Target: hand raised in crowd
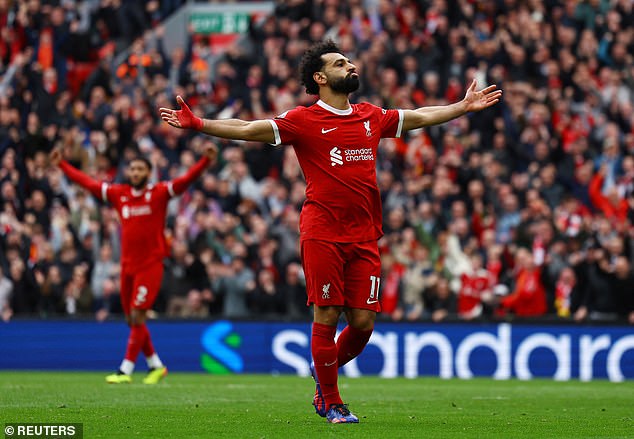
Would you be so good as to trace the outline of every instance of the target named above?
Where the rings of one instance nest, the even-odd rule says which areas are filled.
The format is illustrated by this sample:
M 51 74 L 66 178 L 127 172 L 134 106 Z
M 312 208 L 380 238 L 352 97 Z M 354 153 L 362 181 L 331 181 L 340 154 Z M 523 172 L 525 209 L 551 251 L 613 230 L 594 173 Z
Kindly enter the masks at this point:
M 608 171 L 608 166 L 606 163 L 602 163 L 599 168 L 598 171 L 598 173 L 602 176 L 603 176 L 607 175 Z
M 54 148 L 49 155 L 49 160 L 51 165 L 54 166 L 59 166 L 59 163 L 62 161 L 63 157 L 62 152 L 60 148 Z
M 217 146 L 214 144 L 209 144 L 205 149 L 204 153 L 208 158 L 210 161 L 210 165 L 214 165 L 216 162 L 218 155 L 219 150 Z

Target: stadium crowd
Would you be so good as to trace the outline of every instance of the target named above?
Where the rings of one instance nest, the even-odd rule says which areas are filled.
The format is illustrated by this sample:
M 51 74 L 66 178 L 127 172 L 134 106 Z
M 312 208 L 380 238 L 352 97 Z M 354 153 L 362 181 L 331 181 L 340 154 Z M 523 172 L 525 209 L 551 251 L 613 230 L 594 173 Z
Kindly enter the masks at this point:
M 382 318 L 391 320 L 496 319 L 543 316 L 576 321 L 634 319 L 634 25 L 634 3 L 630 0 L 481 0 L 277 0 L 275 14 L 253 22 L 246 36 L 220 53 L 211 49 L 207 36 L 191 34 L 187 46 L 165 53 L 161 21 L 183 2 L 95 0 L 25 1 L 0 0 L 0 160 L 0 314 L 5 321 L 14 316 L 92 315 L 101 320 L 118 313 L 119 224 L 113 209 L 100 203 L 48 164 L 48 152 L 58 146 L 70 162 L 100 180 L 122 181 L 126 160 L 138 151 L 150 158 L 157 179 L 174 178 L 191 166 L 209 141 L 221 146 L 221 160 L 183 195 L 170 203 L 167 233 L 171 242 L 157 314 L 183 318 L 247 318 L 308 319 L 298 240 L 298 224 L 305 186 L 293 149 L 254 143 L 229 142 L 171 128 L 158 118 L 158 107 L 173 107 L 176 94 L 186 97 L 195 113 L 210 118 L 271 118 L 295 106 L 312 104 L 296 77 L 299 59 L 311 42 L 332 37 L 361 71 L 362 84 L 352 101 L 366 100 L 386 108 L 413 108 L 461 100 L 466 85 L 475 77 L 481 87 L 492 82 L 505 91 L 503 101 L 493 109 L 394 139 L 383 139 L 377 157 L 377 178 L 384 204 Z M 113 55 L 131 44 L 130 56 L 120 66 L 113 66 Z

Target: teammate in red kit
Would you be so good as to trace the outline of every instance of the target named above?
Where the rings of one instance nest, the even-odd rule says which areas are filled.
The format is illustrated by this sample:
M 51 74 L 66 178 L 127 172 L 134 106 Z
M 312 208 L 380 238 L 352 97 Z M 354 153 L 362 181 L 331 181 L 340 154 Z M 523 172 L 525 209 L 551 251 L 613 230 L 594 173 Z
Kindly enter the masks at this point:
M 294 148 L 307 183 L 306 198 L 301 214 L 300 227 L 301 255 L 307 283 L 308 302 L 314 304 L 314 318 L 311 340 L 311 350 L 314 362 L 313 376 L 316 382 L 316 390 L 313 402 L 317 413 L 333 423 L 355 423 L 359 420 L 343 403 L 338 390 L 338 369 L 361 353 L 372 333 L 376 314 L 379 310 L 380 262 L 377 240 L 382 236 L 382 209 L 376 177 L 376 158 L 379 139 L 386 137 L 400 137 L 405 131 L 445 122 L 472 111 L 478 111 L 497 103 L 502 93 L 493 85 L 477 92 L 475 82 L 470 85 L 463 101 L 451 105 L 423 108 L 415 110 L 386 110 L 367 103 L 351 104 L 347 96 L 359 88 L 359 77 L 355 66 L 331 40 L 315 44 L 304 54 L 300 68 L 302 81 L 308 93 L 320 97 L 311 107 L 298 107 L 270 120 L 243 121 L 235 119 L 225 120 L 209 120 L 196 117 L 178 95 L 179 110 L 160 108 L 162 120 L 175 127 L 190 128 L 218 137 L 270 143 L 274 145 L 291 144 Z M 346 314 L 347 324 L 335 344 L 336 326 L 342 312 Z
M 147 384 L 155 384 L 167 374 L 167 370 L 154 350 L 149 331 L 145 323 L 147 311 L 152 308 L 160 287 L 163 273 L 163 260 L 168 251 L 164 233 L 167 204 L 172 197 L 179 195 L 204 171 L 209 164 L 214 162 L 217 155 L 217 147 L 210 146 L 203 157 L 184 175 L 172 181 L 147 184 L 152 168 L 150 161 L 140 156 L 130 161 L 127 171 L 130 184 L 112 184 L 94 180 L 62 159 L 61 151 L 57 149 L 50 154 L 51 163 L 60 167 L 69 179 L 90 191 L 94 196 L 114 206 L 119 214 L 121 225 L 121 284 L 120 289 L 121 301 L 130 329 L 126 353 L 118 372 L 106 377 L 106 382 L 115 384 L 132 382 L 131 376 L 138 356 L 141 350 L 146 357 L 150 371 L 143 381 Z

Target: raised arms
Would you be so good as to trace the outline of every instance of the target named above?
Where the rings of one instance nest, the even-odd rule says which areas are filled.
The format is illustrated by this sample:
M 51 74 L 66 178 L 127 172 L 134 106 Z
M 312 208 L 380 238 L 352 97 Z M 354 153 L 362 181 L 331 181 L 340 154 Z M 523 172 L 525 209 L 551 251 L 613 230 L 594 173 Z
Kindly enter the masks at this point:
M 60 149 L 56 147 L 50 154 L 49 158 L 52 165 L 61 167 L 60 168 L 68 178 L 86 189 L 96 197 L 107 202 L 104 183 L 93 179 L 64 160 Z
M 159 109 L 162 120 L 174 127 L 185 129 L 193 129 L 212 136 L 236 140 L 257 141 L 275 144 L 274 130 L 271 124 L 268 120 L 245 121 L 237 119 L 215 120 L 203 119 L 194 115 L 181 96 L 177 96 L 177 103 L 181 106 L 179 110 L 164 108 Z
M 181 96 L 177 96 L 177 102 L 180 107 L 179 110 L 164 108 L 159 109 L 162 120 L 175 127 L 185 129 L 193 129 L 212 136 L 237 140 L 257 141 L 275 144 L 275 135 L 273 127 L 269 120 L 263 120 L 247 121 L 236 119 L 217 120 L 203 119 L 194 115 Z M 481 90 L 476 90 L 476 80 L 468 87 L 464 99 L 451 105 L 423 107 L 413 110 L 403 110 L 403 130 L 410 130 L 443 123 L 471 112 L 476 112 L 494 105 L 499 102 L 503 92 L 497 89 L 497 85 L 492 85 Z
M 496 104 L 502 95 L 502 91 L 497 89 L 497 85 L 492 85 L 476 92 L 476 81 L 474 80 L 468 88 L 463 100 L 450 105 L 440 106 L 421 107 L 415 110 L 404 110 L 403 130 L 410 130 L 438 124 L 441 124 L 471 112 L 476 112 L 484 109 Z
M 218 148 L 214 145 L 211 145 L 206 148 L 204 156 L 196 163 L 183 175 L 173 180 L 171 184 L 175 195 L 179 195 L 185 191 L 190 184 L 191 184 L 203 173 L 207 166 L 215 164 L 218 152 Z
M 59 167 L 67 176 L 71 180 L 90 191 L 97 198 L 107 201 L 107 193 L 108 183 L 98 181 L 93 179 L 64 160 L 60 149 L 56 148 L 51 153 L 49 157 L 51 164 Z M 186 190 L 189 185 L 203 173 L 207 166 L 215 164 L 218 153 L 218 147 L 212 144 L 207 147 L 199 161 L 195 164 L 183 175 L 169 182 L 171 196 L 179 195 Z

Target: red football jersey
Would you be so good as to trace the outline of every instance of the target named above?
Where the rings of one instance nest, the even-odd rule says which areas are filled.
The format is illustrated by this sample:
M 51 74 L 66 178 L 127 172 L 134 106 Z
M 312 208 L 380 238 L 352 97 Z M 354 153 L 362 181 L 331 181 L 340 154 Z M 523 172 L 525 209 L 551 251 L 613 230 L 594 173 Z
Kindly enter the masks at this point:
M 382 235 L 382 212 L 380 196 L 376 178 L 376 156 L 380 138 L 401 136 L 403 117 L 402 110 L 386 110 L 368 103 L 354 104 L 347 110 L 339 110 L 321 101 L 309 107 L 298 107 L 285 113 L 270 121 L 275 133 L 275 145 L 291 144 L 294 148 L 307 183 L 306 200 L 302 209 L 300 220 L 301 239 L 317 239 L 335 242 L 360 242 L 379 239 Z
M 149 184 L 142 189 L 136 190 L 131 186 L 126 184 L 112 184 L 94 180 L 65 161 L 61 162 L 59 166 L 70 179 L 90 191 L 94 196 L 112 204 L 117 210 L 121 223 L 121 261 L 122 269 L 128 272 L 135 272 L 147 265 L 161 261 L 169 253 L 164 233 L 167 205 L 170 198 L 181 194 L 202 173 L 209 163 L 209 159 L 205 155 L 183 175 L 171 181 Z
M 458 297 L 458 313 L 461 315 L 468 315 L 479 312 L 475 309 L 481 305 L 482 294 L 493 287 L 493 276 L 485 270 L 479 270 L 475 273 L 468 274 L 464 272 L 461 276 L 461 288 Z
M 160 261 L 168 255 L 168 249 L 164 234 L 167 205 L 171 197 L 176 195 L 171 188 L 171 182 L 154 184 L 147 185 L 143 190 L 135 190 L 130 185 L 102 183 L 102 190 L 103 198 L 116 208 L 121 222 L 121 261 L 122 267 L 129 271 L 135 271 L 147 264 Z

